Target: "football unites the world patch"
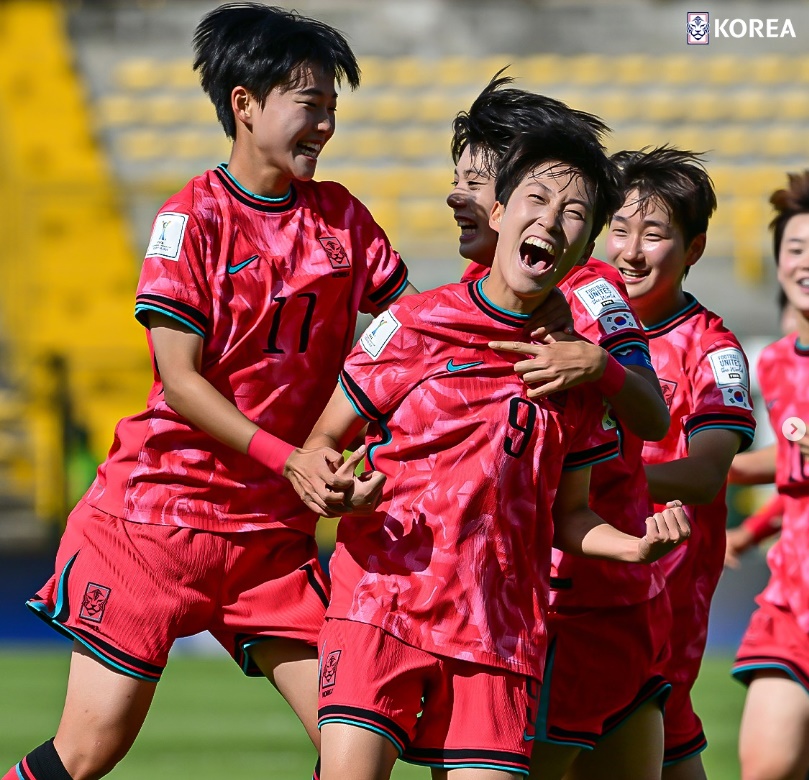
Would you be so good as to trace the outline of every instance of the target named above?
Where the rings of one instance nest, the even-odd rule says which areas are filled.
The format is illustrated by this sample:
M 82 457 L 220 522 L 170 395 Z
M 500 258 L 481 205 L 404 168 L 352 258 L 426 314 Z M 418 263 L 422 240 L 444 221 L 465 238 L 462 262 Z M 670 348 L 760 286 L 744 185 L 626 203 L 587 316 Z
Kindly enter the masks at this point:
M 146 253 L 146 257 L 161 257 L 172 260 L 178 260 L 189 215 L 179 213 L 163 212 L 156 217 L 152 233 Z
M 575 294 L 593 318 L 598 318 L 604 313 L 618 309 L 626 309 L 627 304 L 616 288 L 609 282 L 605 280 L 597 280 L 574 290 Z
M 715 351 L 709 354 L 711 366 L 717 386 L 721 388 L 735 385 L 749 386 L 746 362 L 743 353 L 737 348 L 732 347 Z

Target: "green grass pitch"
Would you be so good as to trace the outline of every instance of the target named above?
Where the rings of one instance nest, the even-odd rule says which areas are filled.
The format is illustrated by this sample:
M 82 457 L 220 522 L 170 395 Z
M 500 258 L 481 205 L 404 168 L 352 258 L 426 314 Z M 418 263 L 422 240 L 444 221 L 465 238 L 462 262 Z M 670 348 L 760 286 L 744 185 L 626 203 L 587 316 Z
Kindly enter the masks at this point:
M 132 751 L 110 776 L 119 780 L 184 780 L 212 780 L 227 777 L 295 779 L 311 777 L 315 754 L 297 720 L 268 682 L 245 678 L 229 659 L 179 655 L 172 658 L 157 691 L 152 710 Z M 0 651 L 0 773 L 4 771 L 28 751 L 54 734 L 62 706 L 70 647 L 65 643 L 64 651 Z M 745 689 L 729 678 L 730 657 L 707 657 L 694 694 L 697 710 L 703 718 L 710 745 L 703 756 L 708 776 L 715 780 L 737 779 L 736 738 Z M 429 777 L 429 771 L 399 762 L 393 776 L 398 780 Z

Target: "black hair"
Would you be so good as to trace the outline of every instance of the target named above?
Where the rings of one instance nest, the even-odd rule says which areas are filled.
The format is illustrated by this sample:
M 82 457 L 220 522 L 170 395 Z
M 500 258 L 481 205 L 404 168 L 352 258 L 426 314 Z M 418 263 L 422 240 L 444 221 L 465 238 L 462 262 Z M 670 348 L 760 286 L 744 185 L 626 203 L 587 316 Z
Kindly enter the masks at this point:
M 593 225 L 589 239 L 594 240 L 604 226 L 608 217 L 620 206 L 620 196 L 617 188 L 615 166 L 606 154 L 602 145 L 590 135 L 562 125 L 550 125 L 528 133 L 523 133 L 517 136 L 501 161 L 495 184 L 496 200 L 505 206 L 521 181 L 540 165 L 550 162 L 562 164 L 554 173 L 568 171 L 578 173 L 588 182 L 593 194 Z
M 775 190 L 769 200 L 777 213 L 769 225 L 773 232 L 773 244 L 775 263 L 779 263 L 780 249 L 784 232 L 787 224 L 792 217 L 804 213 L 809 213 L 809 170 L 805 170 L 801 173 L 788 173 L 788 187 Z
M 514 88 L 503 88 L 514 81 L 511 77 L 502 75 L 506 68 L 502 68 L 495 75 L 472 104 L 468 111 L 458 113 L 452 124 L 453 132 L 451 147 L 452 158 L 456 165 L 463 151 L 469 146 L 479 154 L 487 173 L 494 176 L 500 161 L 517 135 L 550 126 L 560 126 L 571 127 L 583 135 L 589 135 L 597 144 L 609 129 L 600 118 L 592 114 L 572 109 L 562 102 L 556 99 Z
M 203 17 L 196 29 L 193 41 L 195 56 L 193 66 L 200 74 L 202 87 L 214 104 L 218 118 L 228 137 L 235 138 L 236 124 L 231 107 L 231 93 L 236 86 L 243 86 L 263 105 L 269 92 L 275 87 L 286 86 L 293 88 L 303 66 L 316 65 L 333 74 L 340 85 L 344 78 L 353 90 L 360 84 L 360 70 L 353 52 L 342 34 L 326 24 L 284 9 L 252 2 L 225 3 Z
M 638 192 L 638 208 L 642 211 L 648 208 L 652 200 L 659 200 L 669 212 L 670 219 L 678 225 L 683 234 L 685 246 L 689 246 L 695 237 L 707 231 L 709 220 L 717 205 L 713 183 L 702 163 L 702 154 L 665 145 L 657 148 L 646 147 L 637 151 L 621 151 L 611 157 L 618 167 L 620 191 L 624 200 L 632 190 Z

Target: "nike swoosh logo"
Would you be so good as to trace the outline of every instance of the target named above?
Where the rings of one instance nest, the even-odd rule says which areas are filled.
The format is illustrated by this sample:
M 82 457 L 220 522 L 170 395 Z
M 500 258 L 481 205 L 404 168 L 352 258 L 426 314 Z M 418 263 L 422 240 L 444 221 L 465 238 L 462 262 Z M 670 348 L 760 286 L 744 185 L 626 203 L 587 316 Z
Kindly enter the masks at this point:
M 447 364 L 447 370 L 450 372 L 456 372 L 483 364 L 484 361 L 479 361 L 460 364 L 455 364 L 453 359 L 450 359 Z
M 227 270 L 228 274 L 234 274 L 238 272 L 254 261 L 259 259 L 259 255 L 254 255 L 236 265 L 232 265 L 228 262 L 227 266 Z

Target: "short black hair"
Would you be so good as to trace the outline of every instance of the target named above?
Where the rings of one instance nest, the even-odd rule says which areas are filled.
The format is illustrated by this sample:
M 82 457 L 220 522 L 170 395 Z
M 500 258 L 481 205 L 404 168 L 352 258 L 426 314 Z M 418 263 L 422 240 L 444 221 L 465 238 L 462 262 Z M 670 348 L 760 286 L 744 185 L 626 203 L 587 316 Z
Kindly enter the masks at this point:
M 604 226 L 608 217 L 620 206 L 620 196 L 617 186 L 615 166 L 605 152 L 603 146 L 588 133 L 583 133 L 560 124 L 553 124 L 528 133 L 523 133 L 517 136 L 501 161 L 495 184 L 496 200 L 505 206 L 520 183 L 530 172 L 542 164 L 552 162 L 561 164 L 562 169 L 578 172 L 589 184 L 593 192 L 593 225 L 589 239 L 594 240 Z
M 771 222 L 770 227 L 773 231 L 773 240 L 774 258 L 777 265 L 779 261 L 780 249 L 786 225 L 793 216 L 809 212 L 809 170 L 805 170 L 801 173 L 788 173 L 788 185 L 773 192 L 769 200 L 777 213 Z
M 560 100 L 515 88 L 503 88 L 514 82 L 511 77 L 502 75 L 507 68 L 502 68 L 492 79 L 474 101 L 468 111 L 459 112 L 453 121 L 453 134 L 451 144 L 452 159 L 456 165 L 467 146 L 480 154 L 483 165 L 491 176 L 496 175 L 498 164 L 517 135 L 552 125 L 562 125 L 573 128 L 581 134 L 590 136 L 595 143 L 600 143 L 603 135 L 609 132 L 608 126 L 598 117 L 589 113 L 572 109 Z
M 642 211 L 646 209 L 652 200 L 659 200 L 670 213 L 670 218 L 681 228 L 686 248 L 690 245 L 695 237 L 707 231 L 709 220 L 717 206 L 713 182 L 704 167 L 702 154 L 666 145 L 654 148 L 646 147 L 636 151 L 621 151 L 611 157 L 618 167 L 620 192 L 624 201 L 631 191 L 638 191 L 638 208 Z
M 333 74 L 340 85 L 344 78 L 353 90 L 360 84 L 360 70 L 354 54 L 342 34 L 326 24 L 284 9 L 253 2 L 239 2 L 221 5 L 203 17 L 196 29 L 193 41 L 195 56 L 193 68 L 200 73 L 202 87 L 214 104 L 218 118 L 228 137 L 235 138 L 236 124 L 231 107 L 231 93 L 236 86 L 244 86 L 262 105 L 270 91 L 279 86 L 293 87 L 302 67 L 308 65 L 316 65 Z

